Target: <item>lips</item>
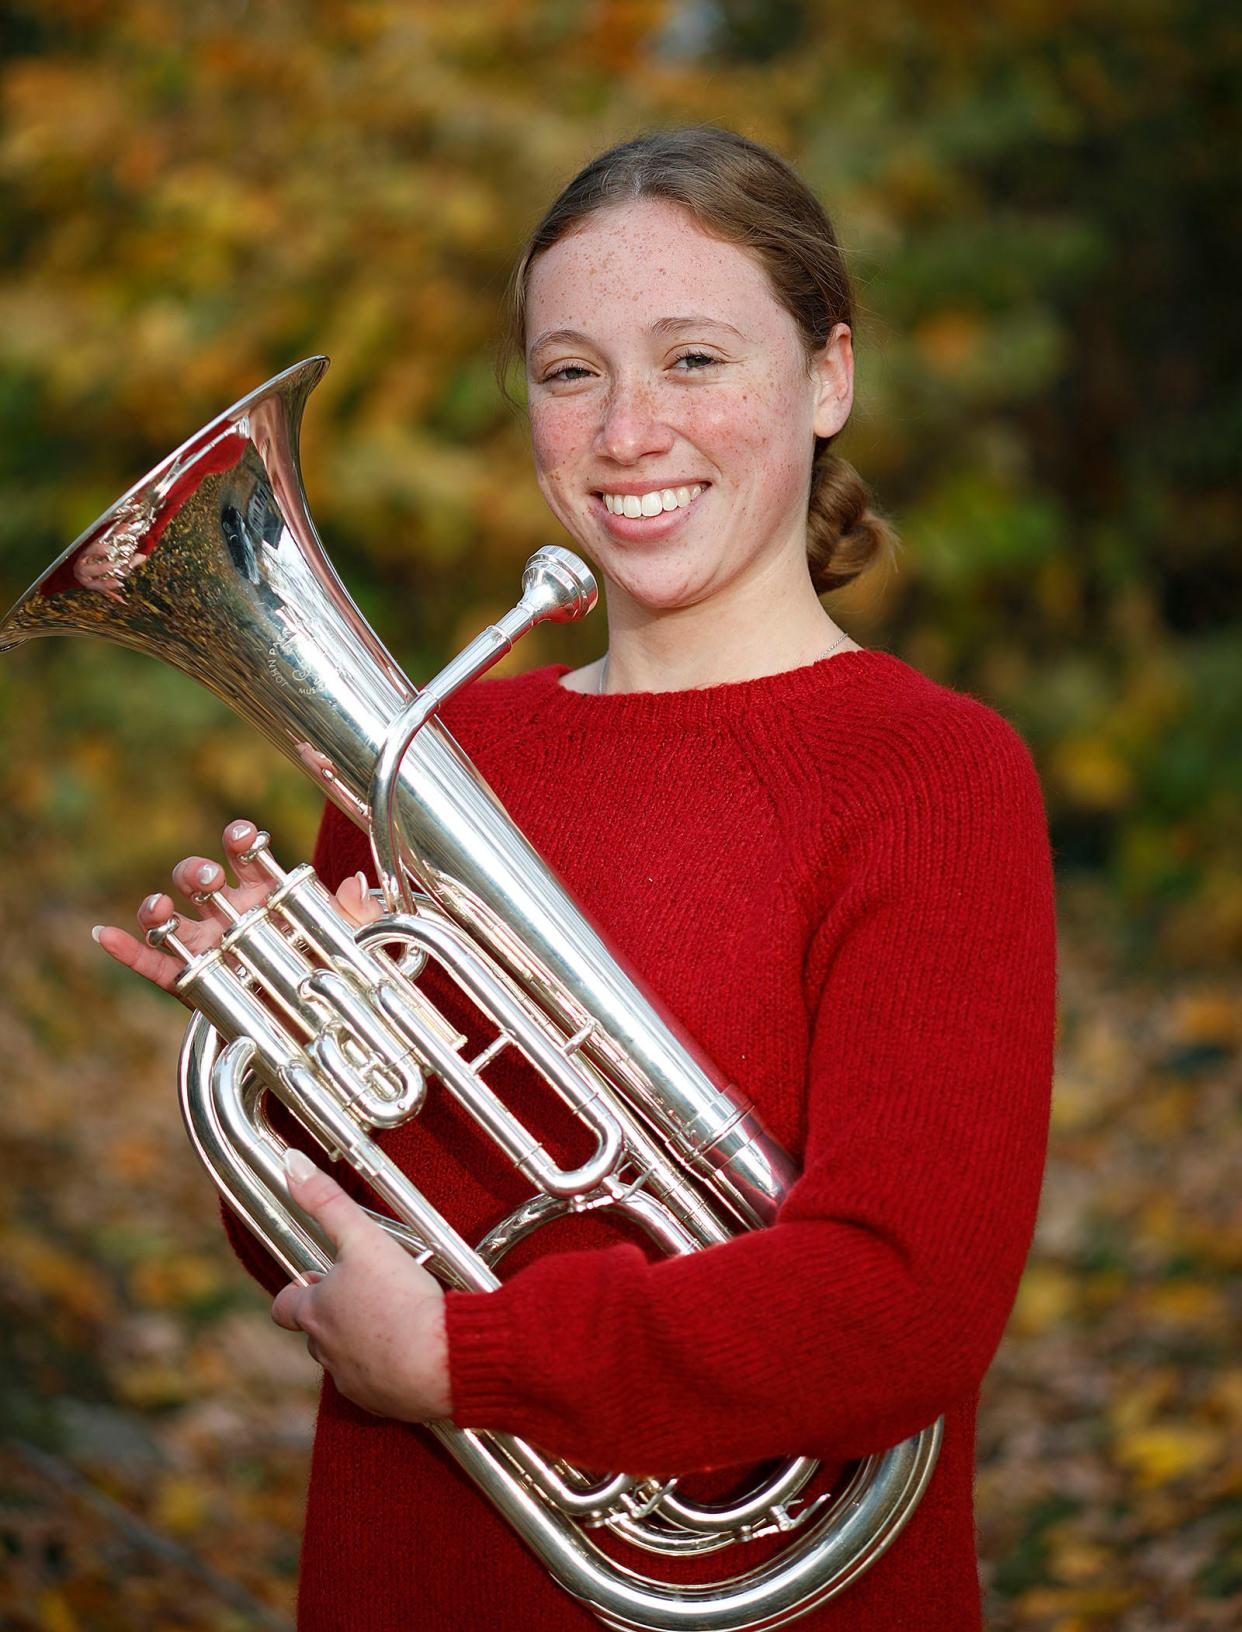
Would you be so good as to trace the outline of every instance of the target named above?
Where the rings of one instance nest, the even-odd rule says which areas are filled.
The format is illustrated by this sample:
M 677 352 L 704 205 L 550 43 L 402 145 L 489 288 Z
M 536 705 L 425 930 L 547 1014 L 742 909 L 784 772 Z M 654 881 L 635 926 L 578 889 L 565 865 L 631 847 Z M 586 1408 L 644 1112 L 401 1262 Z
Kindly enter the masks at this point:
M 590 490 L 594 496 L 602 496 L 605 492 L 614 494 L 642 496 L 648 493 L 671 489 L 675 491 L 681 487 L 690 488 L 699 487 L 704 489 L 711 484 L 699 475 L 666 479 L 647 478 L 640 481 L 608 481 L 596 489 Z

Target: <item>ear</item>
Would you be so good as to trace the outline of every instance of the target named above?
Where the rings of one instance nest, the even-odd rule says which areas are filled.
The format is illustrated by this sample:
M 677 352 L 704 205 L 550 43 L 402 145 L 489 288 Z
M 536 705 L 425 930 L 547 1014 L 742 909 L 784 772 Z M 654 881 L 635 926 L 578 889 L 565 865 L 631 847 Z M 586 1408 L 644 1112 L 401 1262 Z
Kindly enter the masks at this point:
M 833 437 L 844 426 L 851 410 L 853 395 L 854 366 L 851 330 L 847 324 L 837 323 L 823 348 L 811 358 L 812 379 L 815 388 L 814 411 L 814 434 L 818 437 Z

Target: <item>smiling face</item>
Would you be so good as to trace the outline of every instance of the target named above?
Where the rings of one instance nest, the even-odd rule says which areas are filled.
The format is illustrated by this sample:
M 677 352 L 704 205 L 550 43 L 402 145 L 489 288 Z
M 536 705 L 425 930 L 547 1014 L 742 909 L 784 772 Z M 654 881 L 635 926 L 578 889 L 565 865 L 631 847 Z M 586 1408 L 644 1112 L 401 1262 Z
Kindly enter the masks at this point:
M 764 269 L 749 252 L 705 233 L 682 207 L 664 200 L 643 199 L 599 211 L 537 258 L 530 273 L 526 333 L 531 431 L 538 483 L 552 511 L 610 581 L 610 608 L 655 614 L 806 577 L 806 514 L 814 437 L 834 435 L 849 414 L 852 380 L 849 330 L 842 324 L 810 367 L 795 321 L 776 298 Z

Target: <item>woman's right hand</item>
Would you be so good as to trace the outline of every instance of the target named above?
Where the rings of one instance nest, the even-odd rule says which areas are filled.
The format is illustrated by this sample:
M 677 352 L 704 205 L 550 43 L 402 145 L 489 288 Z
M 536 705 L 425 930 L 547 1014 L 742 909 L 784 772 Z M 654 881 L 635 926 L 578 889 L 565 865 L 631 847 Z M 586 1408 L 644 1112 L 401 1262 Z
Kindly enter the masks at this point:
M 274 885 L 257 861 L 246 862 L 241 859 L 253 844 L 258 830 L 253 822 L 240 818 L 224 829 L 223 845 L 237 882 L 229 885 L 222 864 L 200 855 L 185 857 L 172 870 L 173 885 L 193 906 L 193 912 L 177 909 L 170 894 L 158 891 L 144 899 L 136 915 L 143 935 L 177 911 L 180 921 L 177 938 L 196 955 L 218 944 L 227 925 L 224 916 L 193 897 L 203 892 L 219 890 L 238 912 L 243 912 L 267 898 Z M 174 992 L 175 982 L 185 966 L 180 959 L 151 946 L 117 926 L 97 926 L 91 933 L 106 953 L 163 989 Z M 358 873 L 344 880 L 335 895 L 342 912 L 358 925 L 380 916 L 380 909 L 369 894 L 364 876 Z

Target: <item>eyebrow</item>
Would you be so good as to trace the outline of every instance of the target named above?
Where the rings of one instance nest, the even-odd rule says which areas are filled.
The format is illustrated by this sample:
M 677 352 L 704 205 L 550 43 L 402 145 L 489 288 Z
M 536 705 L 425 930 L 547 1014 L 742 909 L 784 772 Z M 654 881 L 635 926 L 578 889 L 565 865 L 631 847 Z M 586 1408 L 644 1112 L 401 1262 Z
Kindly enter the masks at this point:
M 684 316 L 669 316 L 658 319 L 649 326 L 649 332 L 660 338 L 684 329 L 708 326 L 725 330 L 743 342 L 747 337 L 732 325 L 720 319 L 701 314 Z M 581 331 L 565 328 L 547 332 L 539 336 L 529 348 L 528 355 L 532 355 L 543 347 L 552 344 L 593 343 L 590 336 Z

